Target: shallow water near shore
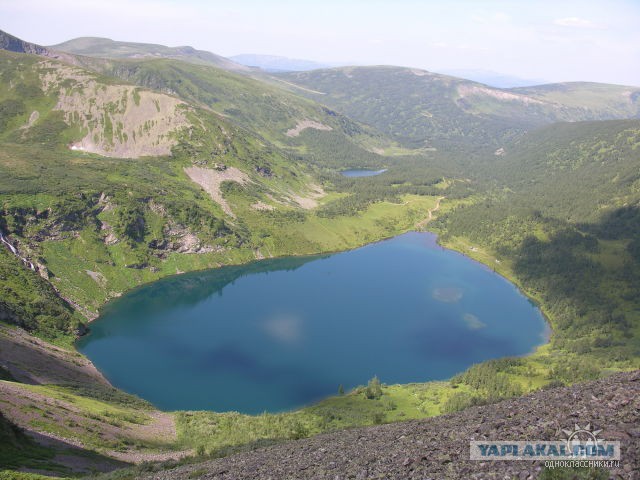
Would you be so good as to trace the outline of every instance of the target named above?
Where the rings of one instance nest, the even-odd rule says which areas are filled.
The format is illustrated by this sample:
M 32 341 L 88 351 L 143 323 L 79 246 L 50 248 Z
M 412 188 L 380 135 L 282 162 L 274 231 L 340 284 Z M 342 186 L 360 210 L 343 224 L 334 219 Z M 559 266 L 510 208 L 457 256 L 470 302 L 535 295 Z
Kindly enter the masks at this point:
M 339 384 L 348 390 L 376 375 L 385 383 L 406 383 L 448 378 L 475 363 L 493 358 L 526 354 L 544 342 L 545 322 L 539 310 L 512 284 L 483 265 L 460 254 L 437 246 L 433 234 L 413 232 L 351 251 L 324 256 L 283 258 L 171 277 L 133 291 L 107 305 L 91 327 L 91 334 L 79 340 L 78 347 L 115 386 L 146 399 L 163 409 L 233 411 L 248 413 L 272 412 L 293 409 L 337 393 Z

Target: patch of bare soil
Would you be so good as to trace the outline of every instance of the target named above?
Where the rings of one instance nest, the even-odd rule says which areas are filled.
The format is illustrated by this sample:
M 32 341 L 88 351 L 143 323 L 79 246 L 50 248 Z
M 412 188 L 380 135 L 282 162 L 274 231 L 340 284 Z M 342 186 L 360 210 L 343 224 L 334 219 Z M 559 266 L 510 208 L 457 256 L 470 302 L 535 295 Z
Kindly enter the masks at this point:
M 262 211 L 271 211 L 275 209 L 275 207 L 273 206 L 260 201 L 259 201 L 255 203 L 250 206 L 255 210 Z
M 296 127 L 290 129 L 285 133 L 289 137 L 295 137 L 299 136 L 302 131 L 309 128 L 324 131 L 331 131 L 332 127 L 323 124 L 312 120 L 302 120 L 297 123 Z
M 0 363 L 18 381 L 0 381 L 0 409 L 6 418 L 23 429 L 40 444 L 55 448 L 59 453 L 51 462 L 68 467 L 75 472 L 110 471 L 130 463 L 176 459 L 192 454 L 190 450 L 172 451 L 176 436 L 174 416 L 155 410 L 124 411 L 121 415 L 105 407 L 105 411 L 89 411 L 72 397 L 64 394 L 53 396 L 46 392 L 33 390 L 29 385 L 80 384 L 90 386 L 111 387 L 108 382 L 87 358 L 76 352 L 56 346 L 30 335 L 22 329 L 0 325 Z
M 216 170 L 193 166 L 183 169 L 191 180 L 201 186 L 211 197 L 215 202 L 219 204 L 224 212 L 235 219 L 235 215 L 232 211 L 231 208 L 222 195 L 221 188 L 221 184 L 226 181 L 234 181 L 241 185 L 245 185 L 251 181 L 247 174 L 234 167 L 229 167 L 224 170 Z
M 85 270 L 85 271 L 98 285 L 103 286 L 106 284 L 106 280 L 104 276 L 99 272 L 95 272 L 90 270 Z
M 30 384 L 60 384 L 74 382 L 79 383 L 109 385 L 107 381 L 88 359 L 77 352 L 63 349 L 30 335 L 22 329 L 0 325 L 0 364 L 6 368 L 17 381 Z
M 311 89 L 283 80 L 279 78 L 271 77 L 275 80 L 300 90 L 316 94 L 322 95 L 326 95 L 326 93 L 324 92 L 319 91 Z
M 479 96 L 492 97 L 501 100 L 520 102 L 526 104 L 544 104 L 546 102 L 523 95 L 493 89 L 476 85 L 461 84 L 457 87 L 458 95 L 462 98 L 469 96 Z
M 434 75 L 430 72 L 424 70 L 416 69 L 410 69 L 411 73 L 412 73 L 417 76 L 432 76 Z
M 310 184 L 310 192 L 306 195 L 301 195 L 291 192 L 288 195 L 290 199 L 302 208 L 307 209 L 312 209 L 318 207 L 318 199 L 322 198 L 326 194 L 320 185 Z
M 27 130 L 32 127 L 34 123 L 38 120 L 40 115 L 38 111 L 36 110 L 31 113 L 29 118 L 26 124 L 19 128 L 22 130 Z

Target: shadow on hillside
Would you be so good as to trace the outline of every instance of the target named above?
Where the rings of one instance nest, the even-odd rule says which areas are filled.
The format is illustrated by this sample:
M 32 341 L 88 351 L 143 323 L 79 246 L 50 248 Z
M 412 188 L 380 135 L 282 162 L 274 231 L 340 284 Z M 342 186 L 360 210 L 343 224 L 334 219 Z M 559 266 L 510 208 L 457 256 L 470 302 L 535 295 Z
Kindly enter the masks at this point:
M 72 474 L 89 474 L 97 472 L 108 472 L 130 465 L 127 463 L 112 459 L 69 443 L 61 439 L 54 438 L 31 430 L 18 427 L 0 412 L 0 443 L 2 447 L 0 451 L 0 470 L 9 469 L 15 469 L 26 470 L 30 472 L 58 476 Z
M 84 449 L 59 439 L 53 438 L 31 430 L 25 430 L 25 434 L 32 439 L 39 445 L 52 450 L 55 456 L 48 462 L 50 470 L 46 468 L 43 470 L 48 473 L 55 473 L 59 474 L 60 467 L 68 470 L 75 474 L 90 474 L 98 472 L 103 473 L 131 466 L 131 464 L 102 455 L 90 450 Z
M 543 293 L 546 304 L 552 306 L 562 326 L 584 327 L 585 332 L 606 323 L 613 324 L 628 333 L 630 325 L 625 313 L 620 308 L 620 298 L 639 304 L 640 296 L 634 283 L 640 279 L 640 257 L 634 254 L 634 246 L 640 235 L 640 207 L 623 207 L 607 212 L 598 223 L 574 225 L 556 220 L 541 219 L 552 232 L 547 239 L 542 240 L 534 236 L 526 237 L 515 253 L 514 271 L 528 289 Z M 599 240 L 630 240 L 629 244 L 622 243 L 615 252 L 616 260 L 625 266 L 621 268 L 610 260 L 611 252 L 603 252 L 603 247 Z M 638 294 L 630 295 L 634 290 Z

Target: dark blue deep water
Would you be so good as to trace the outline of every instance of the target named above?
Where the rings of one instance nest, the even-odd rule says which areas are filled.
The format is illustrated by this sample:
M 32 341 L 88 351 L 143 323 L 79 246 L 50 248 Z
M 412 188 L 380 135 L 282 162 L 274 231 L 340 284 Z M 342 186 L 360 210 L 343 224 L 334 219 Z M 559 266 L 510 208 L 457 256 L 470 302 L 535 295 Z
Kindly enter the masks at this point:
M 538 309 L 511 284 L 484 266 L 460 254 L 437 246 L 433 234 L 409 233 L 392 239 L 330 256 L 266 260 L 239 267 L 231 267 L 168 278 L 136 290 L 104 307 L 101 317 L 91 324 L 92 333 L 79 342 L 79 349 L 88 356 L 114 385 L 144 398 L 164 409 L 203 409 L 252 413 L 292 409 L 336 393 L 340 383 L 347 389 L 367 382 L 374 374 L 387 384 L 445 379 L 477 362 L 492 358 L 525 354 L 544 341 L 545 323 Z

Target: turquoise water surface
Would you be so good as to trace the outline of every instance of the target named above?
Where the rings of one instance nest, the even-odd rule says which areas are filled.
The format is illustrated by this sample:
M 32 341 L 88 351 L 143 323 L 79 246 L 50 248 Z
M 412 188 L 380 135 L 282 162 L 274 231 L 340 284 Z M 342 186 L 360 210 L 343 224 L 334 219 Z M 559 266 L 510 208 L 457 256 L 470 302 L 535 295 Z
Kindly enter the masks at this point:
M 376 374 L 385 383 L 421 382 L 449 377 L 478 362 L 492 358 L 526 354 L 544 341 L 545 323 L 540 311 L 510 283 L 484 266 L 460 254 L 438 247 L 432 234 L 413 232 L 355 250 L 327 256 L 266 260 L 239 267 L 230 267 L 176 276 L 139 288 L 105 306 L 100 318 L 91 324 L 91 334 L 81 339 L 78 346 L 114 385 L 144 398 L 164 409 L 235 411 L 250 413 L 289 410 L 336 393 L 340 383 L 347 389 L 360 385 Z

